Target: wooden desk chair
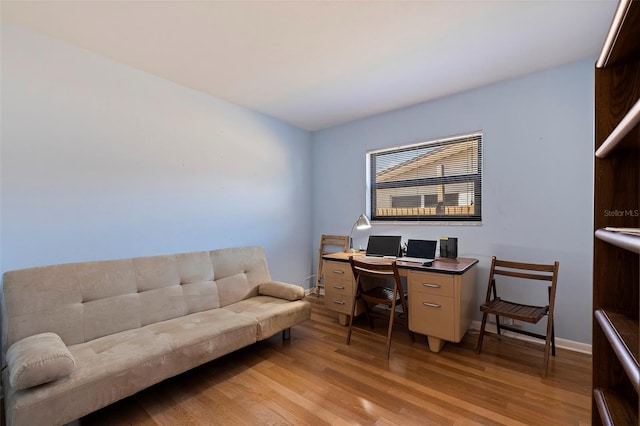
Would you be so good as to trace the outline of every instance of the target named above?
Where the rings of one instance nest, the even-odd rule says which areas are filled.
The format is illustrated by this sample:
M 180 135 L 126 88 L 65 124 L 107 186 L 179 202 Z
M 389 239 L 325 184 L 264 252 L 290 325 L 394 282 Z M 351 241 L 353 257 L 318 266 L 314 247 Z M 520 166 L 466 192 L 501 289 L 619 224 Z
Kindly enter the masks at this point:
M 323 277 L 323 263 L 324 265 L 323 255 L 342 251 L 343 252 L 347 252 L 349 248 L 349 236 L 339 235 L 326 235 L 322 234 L 321 238 L 318 257 L 318 265 L 316 277 L 316 284 L 314 292 L 320 297 L 320 289 L 324 288 Z
M 477 346 L 477 353 L 481 352 L 488 314 L 496 315 L 497 334 L 500 335 L 502 329 L 545 340 L 544 359 L 544 376 L 547 372 L 550 346 L 552 351 L 552 355 L 555 356 L 554 307 L 559 264 L 558 260 L 553 264 L 537 264 L 499 260 L 494 256 L 492 260 L 485 303 L 480 306 L 483 316 Z M 519 284 L 523 285 L 540 284 L 535 281 L 550 281 L 552 285 L 548 286 L 548 305 L 542 306 L 528 305 L 505 300 L 497 296 L 495 275 L 500 275 L 528 280 L 511 284 L 515 285 Z M 537 323 L 545 316 L 547 316 L 547 326 L 545 335 L 506 325 L 500 323 L 500 317 L 512 319 L 533 324 Z
M 385 305 L 390 309 L 389 314 L 381 317 L 388 319 L 388 325 L 386 349 L 386 358 L 389 359 L 391 339 L 397 303 L 402 307 L 402 311 L 397 321 L 405 324 L 413 342 L 415 337 L 408 327 L 408 314 L 407 303 L 397 266 L 396 261 L 375 263 L 357 260 L 352 256 L 350 261 L 356 284 L 356 289 L 350 318 L 346 343 L 350 345 L 354 315 L 359 299 L 364 302 L 365 314 L 373 330 L 373 316 L 381 316 L 374 313 L 373 308 L 377 305 Z M 366 291 L 363 282 L 363 277 L 375 278 L 374 282 L 379 285 Z M 393 280 L 393 289 L 379 284 L 386 284 L 389 280 Z

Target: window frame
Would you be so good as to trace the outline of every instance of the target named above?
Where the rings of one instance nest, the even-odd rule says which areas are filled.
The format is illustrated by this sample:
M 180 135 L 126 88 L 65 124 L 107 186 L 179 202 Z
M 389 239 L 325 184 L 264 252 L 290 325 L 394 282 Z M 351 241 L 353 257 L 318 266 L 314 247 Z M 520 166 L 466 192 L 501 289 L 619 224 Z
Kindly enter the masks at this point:
M 482 216 L 483 146 L 483 135 L 482 130 L 470 133 L 387 148 L 367 151 L 366 156 L 366 208 L 370 218 L 373 222 L 407 224 L 440 224 L 449 222 L 458 224 L 475 225 L 482 224 Z M 477 140 L 477 172 L 450 176 L 420 178 L 386 182 L 374 182 L 377 155 L 398 153 L 427 148 L 434 148 L 472 141 Z M 428 214 L 377 215 L 377 189 L 394 188 L 405 188 L 466 183 L 473 182 L 473 200 L 474 212 L 470 214 Z M 443 200 L 443 206 L 446 206 L 446 196 Z M 426 194 L 421 196 L 426 198 Z

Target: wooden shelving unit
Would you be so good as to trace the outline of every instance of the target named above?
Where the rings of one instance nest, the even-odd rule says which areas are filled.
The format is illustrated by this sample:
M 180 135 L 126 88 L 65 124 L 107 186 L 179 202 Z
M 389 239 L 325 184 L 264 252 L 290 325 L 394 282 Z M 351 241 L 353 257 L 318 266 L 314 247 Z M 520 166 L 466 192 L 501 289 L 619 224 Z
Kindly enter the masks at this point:
M 608 231 L 604 228 L 640 228 L 640 74 L 640 1 L 621 0 L 619 4 L 602 52 L 595 67 L 595 149 L 594 192 L 593 334 L 593 382 L 592 424 L 597 425 L 638 425 L 640 384 L 640 318 L 639 314 L 640 294 L 640 237 L 624 233 Z
M 615 232 L 608 231 L 603 229 L 598 229 L 595 233 L 596 238 L 618 247 L 640 254 L 640 237 L 623 234 Z

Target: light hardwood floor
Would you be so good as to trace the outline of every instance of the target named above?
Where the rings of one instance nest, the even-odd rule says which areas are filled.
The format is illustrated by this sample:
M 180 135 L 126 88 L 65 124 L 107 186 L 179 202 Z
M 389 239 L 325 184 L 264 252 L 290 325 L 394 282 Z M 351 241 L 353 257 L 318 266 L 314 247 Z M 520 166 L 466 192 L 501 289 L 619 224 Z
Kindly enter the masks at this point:
M 346 330 L 317 298 L 310 297 L 313 308 L 311 320 L 292 329 L 291 340 L 283 343 L 280 334 L 161 383 L 82 419 L 82 426 L 95 425 L 353 425 L 585 425 L 590 424 L 591 356 L 560 349 L 550 362 L 548 377 L 541 377 L 542 347 L 507 338 L 486 337 L 482 355 L 475 354 L 477 335 L 468 333 L 460 344 L 446 343 L 441 353 L 429 352 L 425 336 L 416 335 L 416 342 L 411 344 L 407 332 L 400 327 L 394 330 L 390 360 L 385 360 L 385 337 L 371 336 L 355 331 L 350 346 L 345 345 Z M 375 329 L 383 332 L 384 322 Z

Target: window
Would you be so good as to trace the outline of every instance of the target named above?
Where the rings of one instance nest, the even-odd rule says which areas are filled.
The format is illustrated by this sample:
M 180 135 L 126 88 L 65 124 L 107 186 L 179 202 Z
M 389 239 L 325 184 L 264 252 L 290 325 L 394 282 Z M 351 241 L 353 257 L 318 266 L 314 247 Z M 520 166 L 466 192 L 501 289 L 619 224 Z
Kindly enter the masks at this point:
M 482 133 L 465 135 L 371 152 L 367 153 L 367 203 L 371 219 L 379 221 L 481 221 L 482 195 Z

